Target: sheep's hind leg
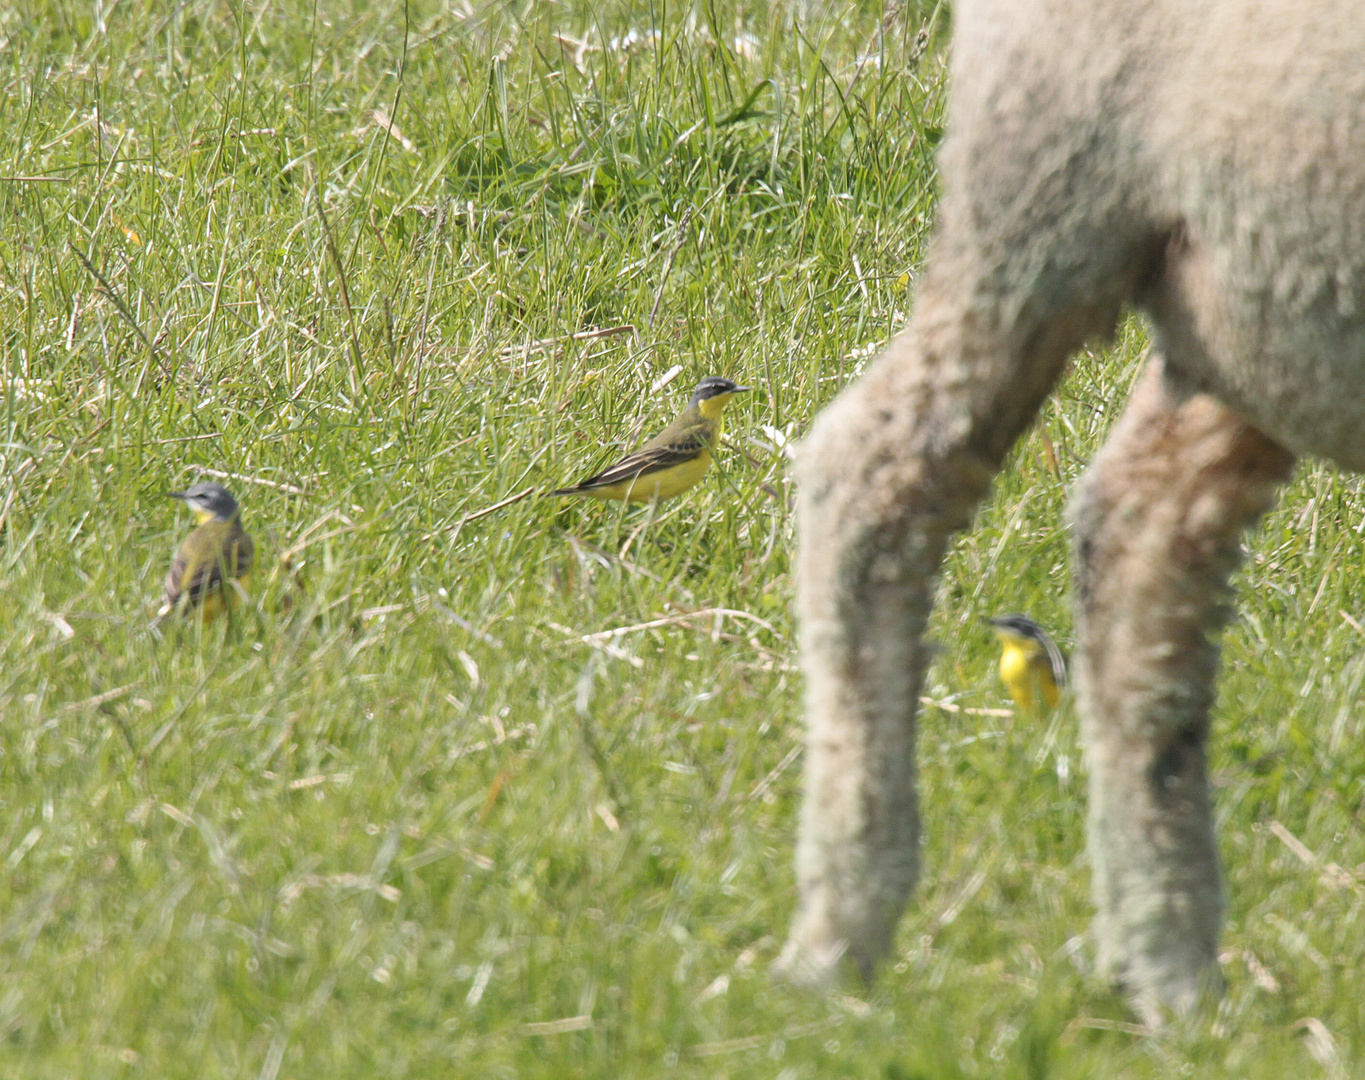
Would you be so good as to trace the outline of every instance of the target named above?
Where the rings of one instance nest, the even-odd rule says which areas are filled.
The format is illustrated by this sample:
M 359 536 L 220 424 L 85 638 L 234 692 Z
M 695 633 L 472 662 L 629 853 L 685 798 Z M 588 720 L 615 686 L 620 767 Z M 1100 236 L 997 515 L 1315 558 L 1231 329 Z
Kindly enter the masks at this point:
M 1204 753 L 1220 649 L 1207 635 L 1223 626 L 1229 612 L 1228 576 L 1239 560 L 1239 536 L 1267 510 L 1293 466 L 1293 455 L 1208 395 L 1186 391 L 1166 375 L 1162 356 L 1154 354 L 1136 392 L 1077 493 L 1074 509 L 1080 709 L 1090 777 L 1089 846 L 1098 911 L 1096 926 L 1100 965 L 1149 1021 L 1159 1020 L 1163 1006 L 1184 1014 L 1194 1007 L 1202 990 L 1217 987 L 1216 957 L 1223 902 Z
M 977 279 L 967 271 L 930 270 L 913 323 L 866 374 L 821 415 L 800 452 L 798 598 L 809 723 L 804 800 L 796 863 L 801 905 L 779 968 L 796 981 L 818 984 L 829 980 L 846 955 L 866 978 L 890 948 L 898 918 L 918 875 L 919 829 L 914 756 L 916 712 L 927 652 L 921 638 L 931 607 L 933 582 L 951 534 L 965 526 L 1012 442 L 1032 418 L 1071 349 L 1090 332 L 1109 330 L 1117 304 L 1072 310 L 1034 327 L 1002 326 L 992 316 L 1006 306 L 990 307 L 971 291 Z

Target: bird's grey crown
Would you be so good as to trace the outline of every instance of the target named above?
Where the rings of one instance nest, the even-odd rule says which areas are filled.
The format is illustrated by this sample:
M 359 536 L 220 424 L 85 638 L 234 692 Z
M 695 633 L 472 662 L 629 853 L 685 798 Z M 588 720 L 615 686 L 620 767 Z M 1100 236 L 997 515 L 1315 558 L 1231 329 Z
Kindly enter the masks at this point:
M 234 497 L 220 484 L 209 481 L 198 483 L 182 492 L 172 492 L 171 496 L 200 506 L 218 517 L 230 518 L 238 511 L 238 505 Z
M 695 404 L 703 400 L 726 393 L 735 393 L 748 391 L 750 387 L 740 386 L 728 378 L 717 376 L 707 376 L 700 381 L 693 393 L 690 403 Z

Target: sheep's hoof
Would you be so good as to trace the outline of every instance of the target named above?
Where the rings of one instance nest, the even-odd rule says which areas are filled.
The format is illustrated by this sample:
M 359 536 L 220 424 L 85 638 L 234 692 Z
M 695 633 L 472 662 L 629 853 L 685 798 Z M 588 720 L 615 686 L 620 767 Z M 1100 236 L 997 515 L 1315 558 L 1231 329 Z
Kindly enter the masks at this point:
M 1215 964 L 1200 968 L 1196 973 L 1183 972 L 1181 976 L 1158 980 L 1154 973 L 1148 973 L 1148 978 L 1140 983 L 1130 976 L 1111 979 L 1111 989 L 1124 999 L 1143 1024 L 1154 1031 L 1164 1028 L 1172 1021 L 1179 1023 L 1198 1017 L 1214 1016 L 1225 989 L 1225 981 L 1220 968 Z
M 847 959 L 847 942 L 843 940 L 813 946 L 801 940 L 797 934 L 793 934 L 772 967 L 776 977 L 797 987 L 818 992 L 830 991 L 840 981 L 845 969 L 849 964 Z

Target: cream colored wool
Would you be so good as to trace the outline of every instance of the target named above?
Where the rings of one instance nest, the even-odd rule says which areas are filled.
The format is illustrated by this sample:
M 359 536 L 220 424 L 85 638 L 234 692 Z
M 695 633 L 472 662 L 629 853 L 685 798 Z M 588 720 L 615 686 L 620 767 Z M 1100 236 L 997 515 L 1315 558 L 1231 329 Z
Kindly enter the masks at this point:
M 1033 418 L 1071 352 L 1088 338 L 1110 336 L 1125 305 L 1145 311 L 1155 332 L 1146 375 L 1074 499 L 1079 699 L 1090 780 L 1089 836 L 1101 964 L 1147 1018 L 1192 1008 L 1215 976 L 1223 901 L 1204 751 L 1219 652 L 1209 636 L 1223 624 L 1240 535 L 1267 509 L 1300 453 L 1365 468 L 1365 19 L 1354 0 L 963 0 L 956 4 L 948 133 L 941 156 L 944 198 L 913 318 L 881 358 L 819 417 L 797 460 L 800 495 L 799 607 L 810 725 L 798 860 L 800 906 L 781 965 L 798 980 L 826 982 L 845 957 L 868 975 L 885 955 L 919 869 L 914 739 L 932 584 L 951 533 L 966 526 L 1010 446 Z

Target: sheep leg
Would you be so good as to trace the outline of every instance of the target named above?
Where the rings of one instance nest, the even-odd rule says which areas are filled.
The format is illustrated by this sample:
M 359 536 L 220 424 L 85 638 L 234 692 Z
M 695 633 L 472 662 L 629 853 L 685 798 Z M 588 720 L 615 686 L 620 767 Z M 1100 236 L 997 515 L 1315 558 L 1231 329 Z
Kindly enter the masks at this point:
M 1149 1021 L 1159 1019 L 1163 1006 L 1184 1014 L 1194 1007 L 1202 990 L 1217 988 L 1216 955 L 1224 902 L 1206 769 L 1206 742 L 1220 650 L 1210 637 L 1230 616 L 1228 576 L 1239 561 L 1239 537 L 1272 505 L 1277 488 L 1291 473 L 1294 456 L 1232 411 L 1168 375 L 1163 357 L 1154 354 L 1135 394 L 1078 490 L 1072 514 L 1075 529 L 1079 700 L 1089 773 L 1090 801 L 1088 835 L 1098 913 L 1096 926 L 1100 965 Z
M 830 980 L 846 955 L 866 978 L 890 948 L 895 926 L 918 875 L 919 830 L 914 754 L 917 703 L 928 652 L 921 639 L 931 607 L 933 582 L 951 534 L 965 526 L 1011 444 L 1032 418 L 1071 349 L 1091 332 L 1111 329 L 1118 301 L 1057 313 L 1044 324 L 1006 324 L 999 312 L 1018 309 L 983 287 L 969 259 L 954 265 L 941 244 L 921 290 L 915 319 L 865 375 L 821 414 L 800 453 L 797 582 L 809 724 L 804 800 L 797 854 L 799 911 L 778 968 L 795 981 L 819 985 Z

